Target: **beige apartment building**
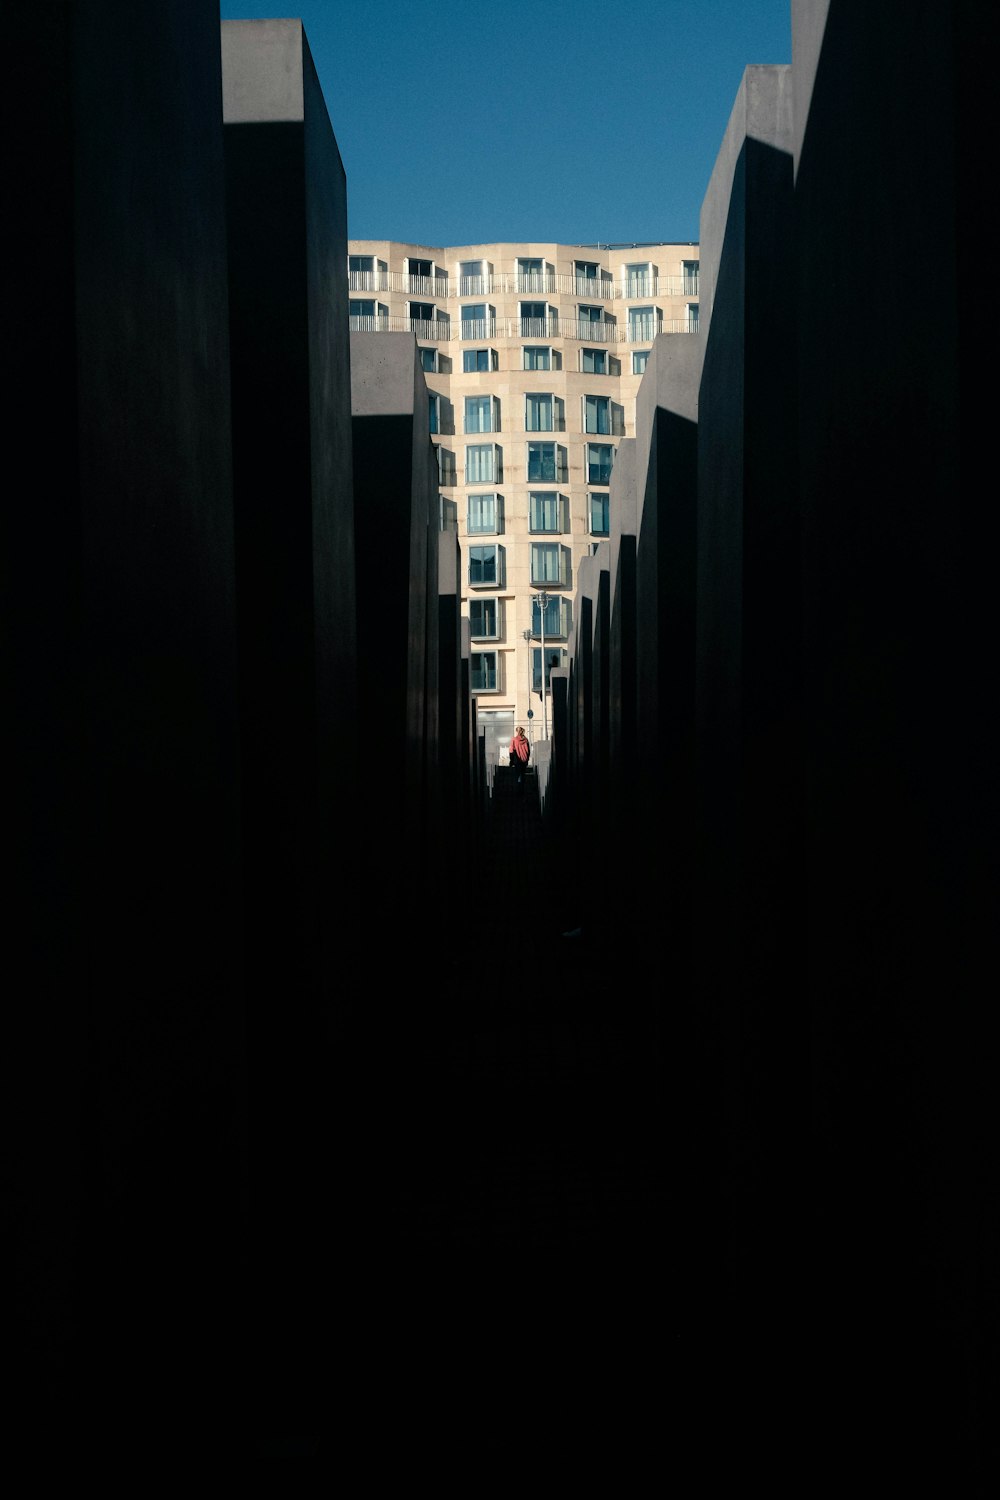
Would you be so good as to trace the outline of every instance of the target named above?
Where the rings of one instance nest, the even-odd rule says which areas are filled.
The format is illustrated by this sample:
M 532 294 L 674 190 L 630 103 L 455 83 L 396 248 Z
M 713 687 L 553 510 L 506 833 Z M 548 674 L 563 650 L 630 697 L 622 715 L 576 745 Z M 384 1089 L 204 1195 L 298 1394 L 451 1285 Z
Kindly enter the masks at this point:
M 428 386 L 428 427 L 438 454 L 444 525 L 457 529 L 462 557 L 462 614 L 470 620 L 472 689 L 478 701 L 480 723 L 504 752 L 516 725 L 523 723 L 533 741 L 548 736 L 550 671 L 567 663 L 578 564 L 609 532 L 610 478 L 619 439 L 634 435 L 635 398 L 654 336 L 698 329 L 699 252 L 696 243 L 581 245 L 499 243 L 440 248 L 374 240 L 353 240 L 348 243 L 351 330 L 414 332 Z

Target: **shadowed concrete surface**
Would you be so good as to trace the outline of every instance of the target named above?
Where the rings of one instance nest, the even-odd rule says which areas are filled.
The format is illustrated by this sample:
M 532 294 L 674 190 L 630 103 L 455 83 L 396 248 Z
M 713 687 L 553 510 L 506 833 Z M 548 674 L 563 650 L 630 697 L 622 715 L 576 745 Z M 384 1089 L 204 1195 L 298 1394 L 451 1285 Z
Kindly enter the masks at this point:
M 345 1071 L 334 1082 L 344 1129 L 336 1171 L 352 1163 L 351 1209 L 337 1237 L 342 1311 L 334 1316 L 342 1365 L 357 1373 L 351 1389 L 328 1405 L 322 1388 L 312 1414 L 318 1455 L 367 1433 L 376 1444 L 388 1420 L 405 1450 L 447 1464 L 461 1452 L 483 1474 L 543 1443 L 534 1460 L 572 1475 L 606 1459 L 622 1478 L 645 1471 L 670 1433 L 685 1443 L 707 1442 L 722 1411 L 732 1434 L 750 1400 L 734 1348 L 720 1361 L 717 1332 L 728 1322 L 713 1264 L 712 1204 L 696 1180 L 712 1144 L 698 1119 L 679 1120 L 690 1058 L 664 1062 L 655 1045 L 651 992 L 658 976 L 630 972 L 592 933 L 569 938 L 578 915 L 563 905 L 572 840 L 544 828 L 533 774 L 521 794 L 501 767 L 482 833 L 479 878 L 456 922 L 455 947 L 433 983 L 419 954 L 400 954 L 393 987 L 366 995 L 336 1053 Z M 385 928 L 379 932 L 380 958 L 391 941 Z

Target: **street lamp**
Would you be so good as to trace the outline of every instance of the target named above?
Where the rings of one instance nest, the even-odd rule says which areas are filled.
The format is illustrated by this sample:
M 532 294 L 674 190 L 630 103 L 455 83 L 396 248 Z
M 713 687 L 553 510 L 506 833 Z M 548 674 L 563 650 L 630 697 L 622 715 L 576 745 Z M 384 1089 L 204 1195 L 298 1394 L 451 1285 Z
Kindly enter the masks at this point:
M 528 714 L 531 714 L 530 706 L 531 680 L 531 671 L 530 644 L 533 634 L 532 630 L 529 628 L 522 631 L 522 637 L 529 649 L 529 680 L 528 701 L 529 705 Z

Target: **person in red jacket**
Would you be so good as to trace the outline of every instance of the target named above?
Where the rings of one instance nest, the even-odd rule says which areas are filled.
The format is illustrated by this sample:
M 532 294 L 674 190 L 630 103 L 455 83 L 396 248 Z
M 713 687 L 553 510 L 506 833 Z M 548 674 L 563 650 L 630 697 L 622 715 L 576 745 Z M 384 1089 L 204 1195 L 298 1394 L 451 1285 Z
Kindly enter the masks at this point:
M 525 772 L 530 758 L 530 744 L 525 734 L 523 727 L 518 726 L 509 746 L 510 762 L 511 766 L 515 769 L 517 786 L 523 788 Z

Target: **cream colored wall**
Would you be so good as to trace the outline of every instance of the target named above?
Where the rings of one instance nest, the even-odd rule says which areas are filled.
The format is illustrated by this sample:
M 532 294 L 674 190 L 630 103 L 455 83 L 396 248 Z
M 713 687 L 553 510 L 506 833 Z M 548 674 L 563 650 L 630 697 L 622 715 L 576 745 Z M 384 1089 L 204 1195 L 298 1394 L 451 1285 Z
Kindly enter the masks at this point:
M 572 549 L 571 573 L 561 593 L 572 602 L 580 563 L 597 539 L 589 533 L 589 494 L 583 463 L 587 441 L 617 443 L 621 436 L 635 436 L 635 401 L 641 377 L 632 374 L 632 350 L 649 348 L 653 340 L 590 344 L 566 335 L 536 340 L 562 355 L 562 369 L 530 372 L 521 368 L 523 346 L 533 340 L 521 337 L 517 322 L 521 300 L 545 301 L 557 310 L 561 327 L 576 319 L 577 303 L 597 304 L 627 332 L 629 307 L 652 305 L 662 310 L 662 331 L 679 331 L 686 326 L 688 304 L 699 299 L 682 291 L 682 262 L 699 260 L 699 246 L 682 242 L 613 250 L 535 242 L 435 247 L 385 241 L 351 240 L 350 255 L 370 255 L 387 265 L 390 283 L 384 290 L 351 292 L 352 297 L 372 296 L 389 309 L 389 319 L 405 320 L 409 300 L 432 302 L 450 315 L 451 337 L 445 340 L 416 339 L 421 348 L 435 347 L 449 368 L 426 375 L 429 390 L 442 398 L 442 416 L 451 402 L 453 429 L 437 433 L 434 442 L 454 454 L 457 483 L 441 486 L 444 499 L 455 504 L 462 557 L 462 613 L 468 615 L 469 597 L 481 593 L 502 600 L 503 630 L 499 641 L 473 641 L 473 649 L 498 651 L 500 691 L 480 700 L 484 707 L 513 710 L 516 722 L 525 722 L 529 705 L 533 710 L 532 728 L 537 739 L 543 731 L 539 696 L 530 699 L 530 651 L 540 644 L 536 636 L 527 647 L 520 633 L 531 625 L 530 549 L 532 541 L 556 540 Z M 569 478 L 565 484 L 532 483 L 531 489 L 556 490 L 569 498 L 569 533 L 543 537 L 529 533 L 526 443 L 524 399 L 528 392 L 549 392 L 565 401 L 565 431 L 536 434 L 566 446 Z M 506 553 L 506 585 L 497 591 L 467 589 L 467 494 L 492 489 L 504 497 L 504 532 L 497 536 L 477 534 L 470 540 L 501 543 Z M 515 277 L 520 259 L 541 259 L 556 278 L 556 289 L 536 292 L 507 289 L 458 296 L 459 262 L 489 261 L 494 278 Z M 459 340 L 460 310 L 463 304 L 482 301 L 494 307 L 499 334 L 487 342 L 498 354 L 497 371 L 462 373 L 462 351 L 481 345 Z M 495 486 L 464 484 L 465 443 L 495 441 L 503 448 L 503 481 Z M 624 408 L 624 431 L 607 437 L 584 434 L 581 397 L 588 394 L 606 395 Z M 488 394 L 501 399 L 500 433 L 465 435 L 463 428 L 465 395 Z M 407 258 L 423 260 L 447 274 L 447 296 L 407 291 L 404 282 Z M 593 263 L 610 276 L 615 295 L 608 299 L 575 290 L 575 262 Z M 656 294 L 627 297 L 622 293 L 625 266 L 651 262 L 660 281 Z M 621 366 L 616 375 L 584 374 L 579 368 L 579 351 L 585 347 L 604 348 Z M 509 319 L 512 332 L 499 333 Z

